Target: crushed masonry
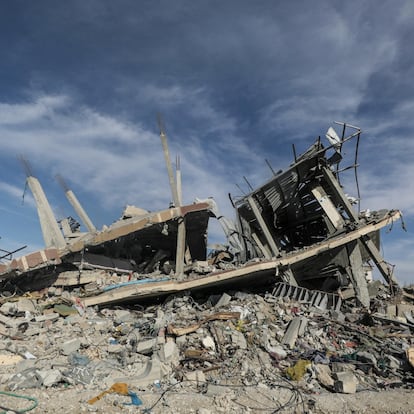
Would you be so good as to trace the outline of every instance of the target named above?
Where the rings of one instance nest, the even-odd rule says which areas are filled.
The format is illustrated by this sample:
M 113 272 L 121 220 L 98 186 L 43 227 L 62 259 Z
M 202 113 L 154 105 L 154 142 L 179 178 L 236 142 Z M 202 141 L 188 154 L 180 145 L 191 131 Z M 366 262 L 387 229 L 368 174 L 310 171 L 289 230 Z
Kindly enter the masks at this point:
M 342 147 L 355 141 L 355 161 L 361 133 L 359 128 L 343 123 L 341 138 L 331 127 L 326 134 L 330 145 L 325 147 L 319 139 L 284 171 L 274 172 L 270 180 L 243 196 L 231 199 L 236 217 L 234 222 L 222 217 L 213 198 L 197 199 L 193 204 L 182 205 L 181 172 L 173 176 L 164 128 L 160 122 L 161 136 L 170 181 L 173 204 L 165 210 L 151 212 L 127 205 L 119 220 L 99 231 L 61 176 L 57 178 L 86 231 L 81 233 L 79 223 L 71 217 L 57 223 L 40 183 L 25 161 L 28 184 L 36 201 L 45 249 L 16 258 L 8 251 L 0 260 L 0 386 L 11 391 L 47 387 L 80 386 L 94 394 L 104 393 L 97 406 L 114 395 L 103 392 L 116 384 L 127 384 L 128 389 L 162 392 L 172 388 L 198 390 L 223 405 L 222 386 L 242 400 L 250 385 L 272 390 L 285 383 L 286 405 L 299 406 L 301 393 L 316 394 L 325 391 L 352 394 L 366 389 L 411 388 L 414 381 L 414 290 L 399 286 L 393 268 L 386 263 L 379 250 L 381 229 L 402 218 L 399 210 L 359 211 L 359 203 L 345 194 L 339 179 L 343 171 L 354 170 L 357 184 L 357 164 L 344 168 L 338 168 L 343 158 Z M 228 243 L 208 250 L 207 240 L 209 220 L 218 219 Z M 372 266 L 377 267 L 384 280 L 372 280 Z

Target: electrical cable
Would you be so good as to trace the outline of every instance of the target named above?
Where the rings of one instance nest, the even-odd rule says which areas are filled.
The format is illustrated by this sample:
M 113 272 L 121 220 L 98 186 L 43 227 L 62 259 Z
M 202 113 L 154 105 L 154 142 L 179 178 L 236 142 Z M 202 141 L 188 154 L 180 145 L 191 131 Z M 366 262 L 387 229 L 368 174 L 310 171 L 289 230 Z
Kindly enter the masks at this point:
M 4 391 L 0 391 L 0 394 L 15 398 L 25 399 L 33 402 L 33 403 L 31 407 L 19 410 L 16 410 L 4 407 L 0 407 L 1 409 L 5 409 L 7 411 L 1 412 L 0 413 L 1 414 L 5 414 L 8 410 L 9 412 L 11 411 L 18 414 L 27 412 L 32 410 L 38 406 L 38 401 L 36 398 L 28 396 L 16 394 L 14 393 Z

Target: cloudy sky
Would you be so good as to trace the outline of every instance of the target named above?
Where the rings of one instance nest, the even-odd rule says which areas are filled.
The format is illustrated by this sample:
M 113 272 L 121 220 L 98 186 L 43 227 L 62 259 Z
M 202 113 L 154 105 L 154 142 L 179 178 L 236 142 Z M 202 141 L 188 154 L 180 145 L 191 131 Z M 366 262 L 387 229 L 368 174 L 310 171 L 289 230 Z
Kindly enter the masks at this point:
M 98 228 L 117 219 L 126 203 L 152 210 L 167 208 L 171 198 L 155 113 L 162 112 L 165 122 L 172 156 L 181 155 L 184 201 L 190 203 L 196 198 L 214 197 L 225 215 L 233 217 L 227 193 L 237 196 L 248 190 L 243 175 L 256 187 L 271 176 L 264 160 L 268 159 L 276 170 L 286 168 L 292 161 L 292 143 L 301 153 L 335 121 L 345 121 L 362 128 L 359 175 L 363 209 L 402 209 L 408 232 L 404 232 L 398 222 L 389 234 L 383 230 L 382 247 L 386 260 L 395 265 L 397 278 L 404 283 L 413 282 L 414 254 L 414 82 L 414 24 L 414 3 L 410 1 L 259 1 L 106 0 L 32 1 L 0 1 L 0 132 L 1 136 L 0 189 L 0 248 L 11 250 L 27 244 L 26 252 L 44 246 L 30 191 L 25 192 L 25 174 L 17 156 L 22 155 L 30 161 L 34 174 L 41 182 L 57 216 L 74 215 L 54 177 L 59 172 L 80 200 Z M 349 195 L 356 195 L 352 179 L 347 179 Z

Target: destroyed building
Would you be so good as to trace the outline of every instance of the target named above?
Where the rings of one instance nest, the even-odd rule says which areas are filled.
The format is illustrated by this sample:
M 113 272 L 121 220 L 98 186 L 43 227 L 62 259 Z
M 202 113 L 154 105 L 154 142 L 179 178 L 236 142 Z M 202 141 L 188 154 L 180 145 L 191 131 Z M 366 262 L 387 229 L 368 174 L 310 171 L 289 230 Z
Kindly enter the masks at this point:
M 278 282 L 319 291 L 342 293 L 345 298 L 356 297 L 358 302 L 368 309 L 370 302 L 366 275 L 373 262 L 392 292 L 398 291 L 398 284 L 391 267 L 384 261 L 379 250 L 380 229 L 401 217 L 399 210 L 366 212 L 357 211 L 351 202 L 356 202 L 346 195 L 340 181 L 341 172 L 354 169 L 358 193 L 357 168 L 358 149 L 361 132 L 359 128 L 343 124 L 342 138 L 330 127 L 326 135 L 327 145 L 320 138 L 300 156 L 294 155 L 294 161 L 285 171 L 273 172 L 272 178 L 246 195 L 232 200 L 236 215 L 235 223 L 221 216 L 213 199 L 197 200 L 191 205 L 181 205 L 181 173 L 178 161 L 175 176 L 172 170 L 165 133 L 160 122 L 161 135 L 171 187 L 173 204 L 163 211 L 151 212 L 132 206 L 127 207 L 118 221 L 98 231 L 74 194 L 61 176 L 57 177 L 68 200 L 88 232 L 79 232 L 80 225 L 71 217 L 57 222 L 40 183 L 34 175 L 28 162 L 24 162 L 28 185 L 34 195 L 45 244 L 44 250 L 0 263 L 0 280 L 4 290 L 35 290 L 50 286 L 77 288 L 76 294 L 85 305 L 107 304 L 158 296 L 181 291 L 202 289 L 253 281 L 258 285 Z M 208 222 L 212 218 L 218 219 L 227 238 L 227 245 L 208 259 L 207 254 Z M 341 169 L 342 147 L 356 140 L 354 164 Z
M 21 251 L 2 251 L 0 266 L 0 409 L 27 413 L 39 405 L 40 412 L 120 412 L 119 398 L 132 399 L 122 403 L 122 411 L 146 405 L 140 412 L 168 413 L 259 412 L 350 412 L 351 400 L 335 399 L 328 408 L 316 399 L 325 392 L 348 394 L 399 387 L 411 389 L 414 383 L 414 291 L 399 286 L 392 269 L 379 252 L 380 230 L 402 217 L 399 210 L 360 211 L 357 170 L 360 129 L 343 123 L 341 137 L 331 127 L 326 135 L 327 143 L 320 138 L 298 157 L 284 171 L 274 172 L 268 181 L 239 197 L 229 196 L 235 211 L 234 222 L 222 216 L 213 198 L 199 199 L 188 205 L 182 204 L 180 164 L 173 174 L 164 128 L 160 127 L 173 203 L 164 210 L 152 212 L 127 205 L 118 221 L 99 230 L 61 176 L 57 178 L 85 231 L 73 216 L 57 222 L 40 183 L 28 163 L 24 162 L 28 185 L 36 202 L 45 249 L 14 258 Z M 208 230 L 210 220 L 218 220 L 228 243 L 208 248 Z M 342 181 L 343 173 L 354 173 L 356 198 L 346 195 Z M 354 142 L 354 157 L 351 165 L 342 166 L 344 146 Z M 374 265 L 383 278 L 383 283 L 369 276 Z M 14 394 L 21 389 L 31 390 L 28 397 Z M 367 394 L 351 403 L 363 402 Z M 399 399 L 408 401 L 409 392 Z

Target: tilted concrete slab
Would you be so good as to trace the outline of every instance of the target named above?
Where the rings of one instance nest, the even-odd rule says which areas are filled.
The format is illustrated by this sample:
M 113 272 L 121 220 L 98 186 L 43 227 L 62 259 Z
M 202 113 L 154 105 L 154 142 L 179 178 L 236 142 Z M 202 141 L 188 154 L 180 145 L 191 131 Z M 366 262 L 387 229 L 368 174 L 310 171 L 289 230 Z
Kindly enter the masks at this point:
M 324 252 L 331 250 L 344 245 L 352 241 L 359 239 L 365 235 L 382 228 L 397 220 L 402 216 L 399 210 L 389 212 L 387 216 L 378 221 L 367 224 L 357 229 L 341 235 L 337 236 L 315 245 L 306 248 L 299 251 L 289 253 L 282 257 L 276 259 L 250 263 L 233 270 L 221 271 L 214 272 L 202 277 L 180 281 L 172 281 L 150 283 L 137 285 L 125 286 L 100 294 L 89 297 L 79 298 L 84 306 L 88 306 L 108 304 L 147 298 L 175 293 L 190 290 L 201 289 L 207 287 L 212 287 L 231 282 L 236 283 L 241 281 L 246 278 L 258 278 L 262 276 L 276 275 L 276 268 L 281 267 L 288 266 L 305 260 Z

